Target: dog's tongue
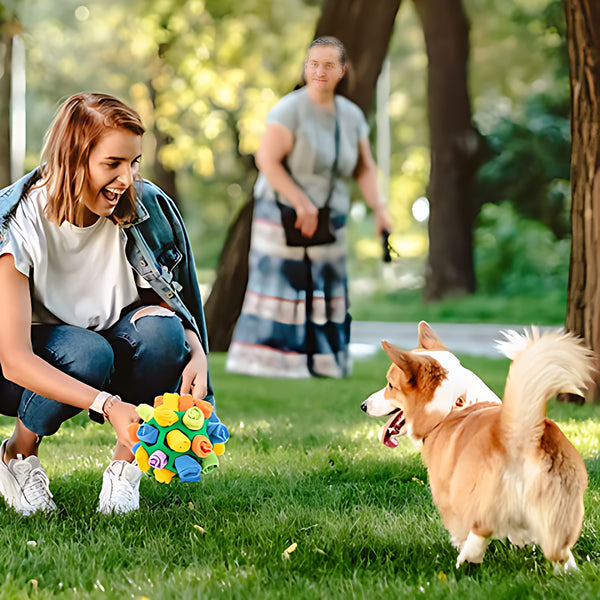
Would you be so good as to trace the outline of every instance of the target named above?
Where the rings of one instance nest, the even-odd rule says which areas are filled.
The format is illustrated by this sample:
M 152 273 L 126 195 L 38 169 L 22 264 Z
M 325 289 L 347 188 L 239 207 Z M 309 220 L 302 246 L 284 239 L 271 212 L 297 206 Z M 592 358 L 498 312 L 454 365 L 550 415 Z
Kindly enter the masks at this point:
M 399 442 L 395 437 L 405 434 L 403 430 L 405 423 L 404 416 L 402 410 L 399 410 L 393 414 L 384 427 L 380 438 L 382 443 L 388 447 L 392 448 L 396 448 Z

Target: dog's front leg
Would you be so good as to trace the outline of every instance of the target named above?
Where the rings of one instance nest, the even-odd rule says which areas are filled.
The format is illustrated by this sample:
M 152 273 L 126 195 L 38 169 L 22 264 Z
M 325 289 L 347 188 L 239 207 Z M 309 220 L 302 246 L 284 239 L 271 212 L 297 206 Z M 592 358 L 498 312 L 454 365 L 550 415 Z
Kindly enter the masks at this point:
M 458 557 L 456 566 L 457 570 L 465 561 L 473 563 L 481 563 L 489 543 L 489 538 L 480 536 L 470 531 L 464 545 L 461 550 Z

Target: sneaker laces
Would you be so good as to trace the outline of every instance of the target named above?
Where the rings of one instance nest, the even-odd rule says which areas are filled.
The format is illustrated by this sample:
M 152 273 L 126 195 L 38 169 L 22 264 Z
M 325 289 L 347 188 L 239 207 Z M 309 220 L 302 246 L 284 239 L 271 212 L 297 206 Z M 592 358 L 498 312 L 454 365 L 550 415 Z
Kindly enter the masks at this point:
M 31 505 L 41 507 L 52 506 L 52 495 L 49 488 L 49 479 L 46 472 L 41 466 L 33 467 L 25 461 L 18 461 L 13 468 L 15 472 L 25 476 L 21 485 L 24 497 Z
M 111 501 L 114 506 L 118 506 L 129 505 L 135 502 L 135 495 L 131 483 L 126 478 L 119 476 L 114 482 L 114 486 L 111 495 Z

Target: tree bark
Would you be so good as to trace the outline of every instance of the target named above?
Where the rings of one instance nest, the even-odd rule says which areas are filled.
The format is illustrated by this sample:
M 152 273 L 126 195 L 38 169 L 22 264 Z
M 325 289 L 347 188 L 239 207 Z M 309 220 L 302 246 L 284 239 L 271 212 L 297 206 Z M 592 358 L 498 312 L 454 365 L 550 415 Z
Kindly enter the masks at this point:
M 581 336 L 587 345 L 598 354 L 600 350 L 600 295 L 599 274 L 600 264 L 599 249 L 600 227 L 600 4 L 595 0 L 562 0 L 567 26 L 571 96 L 571 128 L 572 146 L 571 169 L 571 200 L 572 236 L 566 326 L 568 330 Z M 585 395 L 590 400 L 598 400 L 600 396 L 600 372 L 596 371 L 595 383 Z
M 16 32 L 17 22 L 9 16 L 0 13 L 0 56 L 1 60 L 0 85 L 0 189 L 11 184 L 11 118 L 10 105 L 11 101 L 12 49 L 13 38 Z
M 468 92 L 469 24 L 460 0 L 414 0 L 423 27 L 428 57 L 428 113 L 430 132 L 431 171 L 427 195 L 430 203 L 429 232 L 429 252 L 426 270 L 425 301 L 435 301 L 452 296 L 461 296 L 475 291 L 472 240 L 472 229 L 475 212 L 472 202 L 472 180 L 480 162 L 482 146 L 481 137 L 471 124 L 471 110 Z
M 226 351 L 229 346 L 237 319 L 241 311 L 248 278 L 248 261 L 250 245 L 252 219 L 254 204 L 253 195 L 243 206 L 229 228 L 219 261 L 216 278 L 204 308 L 210 347 L 214 351 Z
M 314 36 L 331 35 L 338 37 L 346 47 L 349 66 L 345 80 L 338 89 L 339 93 L 345 95 L 361 107 L 366 114 L 369 110 L 373 100 L 376 84 L 392 33 L 394 20 L 401 0 L 326 0 Z M 242 208 L 229 229 L 219 261 L 216 280 L 204 307 L 210 347 L 214 351 L 227 351 L 235 326 L 241 310 L 248 277 L 248 259 L 253 203 L 252 197 Z
M 159 129 L 155 119 L 153 124 L 152 131 L 156 143 L 153 170 L 153 180 L 175 203 L 180 208 L 177 190 L 176 177 L 176 172 L 164 164 L 160 156 L 162 148 L 166 146 L 172 141 L 169 136 Z M 152 75 L 148 83 L 148 87 L 153 108 L 156 115 L 156 108 L 159 96 L 154 84 L 154 80 L 160 76 L 165 68 L 164 57 L 170 46 L 171 42 L 167 41 L 159 44 L 157 55 L 152 65 Z
M 337 93 L 346 96 L 359 106 L 365 114 L 369 113 L 373 102 L 376 85 L 392 34 L 395 18 L 402 0 L 378 0 L 374 2 L 370 0 L 327 0 L 324 4 L 321 16 L 316 28 L 314 39 L 326 35 L 334 36 L 341 40 L 346 49 L 348 61 L 347 74 L 337 88 Z

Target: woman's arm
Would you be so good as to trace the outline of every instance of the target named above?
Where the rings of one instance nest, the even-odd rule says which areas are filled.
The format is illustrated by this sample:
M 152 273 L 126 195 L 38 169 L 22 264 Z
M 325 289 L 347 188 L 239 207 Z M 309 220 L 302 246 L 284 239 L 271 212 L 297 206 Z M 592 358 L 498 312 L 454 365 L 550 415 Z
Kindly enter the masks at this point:
M 28 278 L 16 269 L 13 256 L 7 254 L 0 257 L 0 363 L 5 378 L 35 393 L 78 408 L 88 409 L 100 391 L 72 377 L 49 364 L 33 352 L 31 341 L 31 304 Z M 127 427 L 130 423 L 138 421 L 139 417 L 133 405 L 121 402 L 114 402 L 111 408 L 109 419 L 116 431 L 119 441 L 128 440 Z
M 391 222 L 389 218 L 386 205 L 379 192 L 377 167 L 372 155 L 369 143 L 367 138 L 364 138 L 359 141 L 359 152 L 358 161 L 353 176 L 358 184 L 366 203 L 372 208 L 375 218 L 375 225 L 377 233 L 380 234 L 384 231 L 391 232 Z
M 207 386 L 208 382 L 208 366 L 206 354 L 196 333 L 192 330 L 186 328 L 185 333 L 186 340 L 191 350 L 191 357 L 182 374 L 182 382 L 180 392 L 181 395 L 190 394 L 197 399 L 203 399 L 207 394 L 208 390 Z
M 305 237 L 312 237 L 316 231 L 318 210 L 300 187 L 297 186 L 283 165 L 284 158 L 292 151 L 294 143 L 293 135 L 291 131 L 279 123 L 269 123 L 263 136 L 255 157 L 258 168 L 264 175 L 270 184 L 278 193 L 287 198 L 295 209 L 297 214 L 297 219 L 295 225 Z

